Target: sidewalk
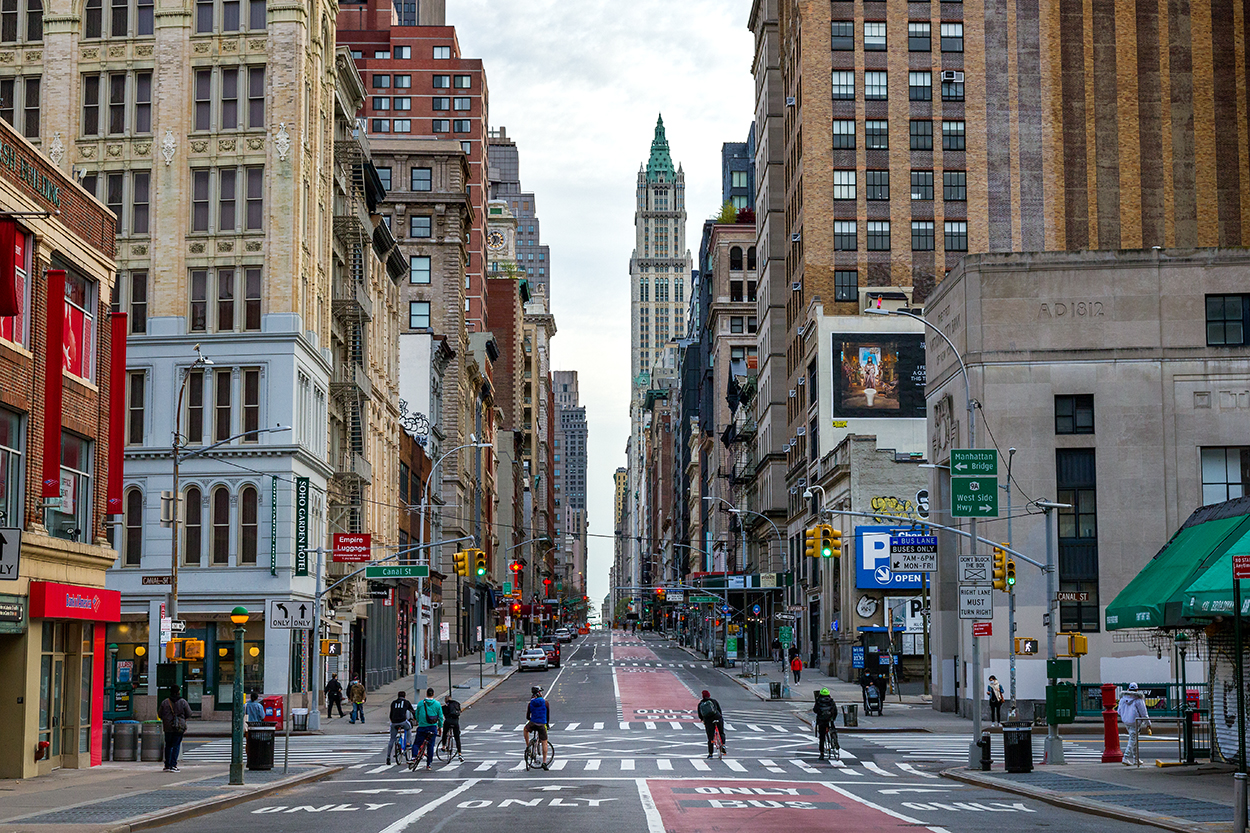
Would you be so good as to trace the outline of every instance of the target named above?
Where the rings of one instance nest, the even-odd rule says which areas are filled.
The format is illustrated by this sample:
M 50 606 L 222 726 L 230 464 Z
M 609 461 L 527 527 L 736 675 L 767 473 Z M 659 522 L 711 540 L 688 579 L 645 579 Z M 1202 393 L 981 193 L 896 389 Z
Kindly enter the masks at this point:
M 1036 768 L 1030 773 L 1011 774 L 1000 770 L 988 772 L 954 768 L 943 772 L 944 776 L 969 784 L 1015 793 L 1081 812 L 1188 833 L 1222 833 L 1233 830 L 1233 767 L 1215 764 L 1184 767 L 1126 767 L 1119 764 L 1090 763 Z
M 23 780 L 0 780 L 0 828 L 9 833 L 130 833 L 219 810 L 289 787 L 325 778 L 339 771 L 341 767 L 306 766 L 294 767 L 285 776 L 279 768 L 269 771 L 244 771 L 244 786 L 228 785 L 228 764 L 195 766 L 182 773 L 158 773 L 151 764 L 129 763 L 110 763 L 88 769 L 63 769 L 38 778 Z
M 435 697 L 441 701 L 447 697 L 449 690 L 454 690 L 454 696 L 465 707 L 476 701 L 489 690 L 510 676 L 517 666 L 503 667 L 502 662 L 482 665 L 482 686 L 479 688 L 479 674 L 478 655 L 470 655 L 436 667 L 427 671 L 427 686 L 435 689 Z M 293 735 L 312 734 L 334 734 L 339 735 L 384 733 L 389 731 L 389 704 L 402 690 L 414 704 L 424 697 L 424 692 L 414 692 L 413 679 L 410 674 L 368 693 L 364 708 L 365 716 L 364 722 L 350 723 L 347 717 L 339 718 L 337 708 L 332 719 L 326 720 L 323 692 L 320 729 L 316 732 L 292 732 Z M 227 737 L 232 733 L 230 719 L 190 720 L 186 738 Z M 343 702 L 344 715 L 351 715 L 350 703 Z M 451 689 L 448 684 L 448 667 L 451 671 Z

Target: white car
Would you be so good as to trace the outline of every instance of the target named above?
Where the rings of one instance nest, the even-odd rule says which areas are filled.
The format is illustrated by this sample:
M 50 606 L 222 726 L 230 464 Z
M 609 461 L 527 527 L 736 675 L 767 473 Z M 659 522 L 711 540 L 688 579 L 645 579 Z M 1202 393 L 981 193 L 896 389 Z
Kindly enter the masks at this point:
M 568 628 L 559 628 L 553 634 L 556 640 L 563 643 L 570 643 L 574 637 Z
M 530 648 L 524 650 L 520 656 L 518 671 L 535 670 L 539 670 L 544 671 L 548 670 L 548 662 L 546 652 L 540 648 Z

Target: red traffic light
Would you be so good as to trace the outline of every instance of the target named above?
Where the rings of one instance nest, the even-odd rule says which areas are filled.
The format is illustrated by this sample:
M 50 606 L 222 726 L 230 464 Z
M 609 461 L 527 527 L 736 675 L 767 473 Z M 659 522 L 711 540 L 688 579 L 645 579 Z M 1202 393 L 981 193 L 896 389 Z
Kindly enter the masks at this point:
M 512 606 L 512 612 L 515 614 L 519 614 L 521 611 L 521 605 L 518 603 L 514 603 Z

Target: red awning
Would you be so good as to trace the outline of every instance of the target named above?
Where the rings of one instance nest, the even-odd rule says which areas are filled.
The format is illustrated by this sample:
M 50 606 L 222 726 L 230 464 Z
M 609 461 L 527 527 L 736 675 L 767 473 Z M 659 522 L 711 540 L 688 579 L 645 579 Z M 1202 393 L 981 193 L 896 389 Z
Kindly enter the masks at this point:
M 41 581 L 30 581 L 29 586 L 29 614 L 31 619 L 42 618 L 105 622 L 120 622 L 120 592 L 108 589 Z

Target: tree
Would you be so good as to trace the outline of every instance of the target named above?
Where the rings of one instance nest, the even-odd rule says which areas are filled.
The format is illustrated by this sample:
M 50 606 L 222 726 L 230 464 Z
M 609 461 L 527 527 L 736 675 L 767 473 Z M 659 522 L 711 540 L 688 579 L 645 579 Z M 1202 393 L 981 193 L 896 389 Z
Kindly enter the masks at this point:
M 718 224 L 735 224 L 737 216 L 737 210 L 733 205 L 731 201 L 726 200 L 721 208 L 720 213 L 713 218 Z

